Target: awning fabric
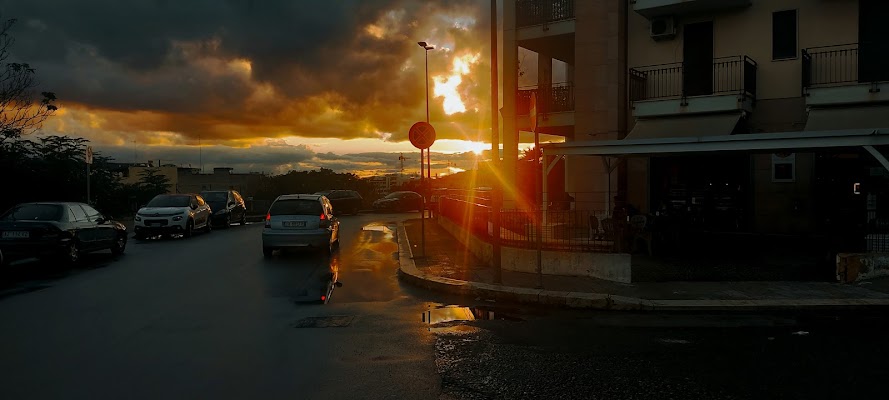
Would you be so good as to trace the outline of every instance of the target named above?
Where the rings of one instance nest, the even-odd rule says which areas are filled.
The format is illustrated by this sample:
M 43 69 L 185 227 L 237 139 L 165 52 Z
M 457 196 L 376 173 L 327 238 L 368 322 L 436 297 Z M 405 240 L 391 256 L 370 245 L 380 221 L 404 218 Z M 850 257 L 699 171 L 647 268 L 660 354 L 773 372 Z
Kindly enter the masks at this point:
M 805 130 L 810 131 L 837 130 L 850 129 L 874 129 L 889 128 L 889 106 L 859 106 L 857 107 L 825 108 L 813 108 L 809 112 Z
M 624 140 L 671 138 L 688 137 L 719 136 L 732 134 L 741 117 L 741 113 L 730 113 L 726 114 L 710 114 L 638 120 L 630 133 L 626 136 Z

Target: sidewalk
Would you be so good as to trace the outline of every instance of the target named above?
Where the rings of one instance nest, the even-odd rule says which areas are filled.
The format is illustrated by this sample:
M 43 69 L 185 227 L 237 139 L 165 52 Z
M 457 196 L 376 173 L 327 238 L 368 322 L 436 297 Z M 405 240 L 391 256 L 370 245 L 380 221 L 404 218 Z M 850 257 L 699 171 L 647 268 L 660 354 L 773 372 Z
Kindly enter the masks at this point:
M 557 305 L 570 307 L 630 310 L 688 310 L 835 309 L 889 307 L 889 278 L 852 285 L 822 282 L 767 281 L 763 282 L 644 282 L 625 284 L 585 277 L 544 276 L 528 273 L 502 271 L 502 286 L 494 283 L 494 269 L 485 265 L 431 219 L 426 221 L 426 257 L 420 257 L 420 220 L 409 220 L 399 227 L 398 237 L 400 249 L 400 276 L 407 281 L 429 289 L 506 301 Z

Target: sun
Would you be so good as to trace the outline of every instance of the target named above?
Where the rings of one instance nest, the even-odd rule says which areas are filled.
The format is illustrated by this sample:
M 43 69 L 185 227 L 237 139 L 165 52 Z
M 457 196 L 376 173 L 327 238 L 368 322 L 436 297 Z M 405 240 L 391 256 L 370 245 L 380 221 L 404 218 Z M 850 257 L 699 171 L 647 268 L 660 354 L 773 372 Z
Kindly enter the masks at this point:
M 485 143 L 479 142 L 470 141 L 466 141 L 463 145 L 464 146 L 464 150 L 468 152 L 472 152 L 477 155 L 481 155 L 484 151 L 488 149 L 489 145 Z

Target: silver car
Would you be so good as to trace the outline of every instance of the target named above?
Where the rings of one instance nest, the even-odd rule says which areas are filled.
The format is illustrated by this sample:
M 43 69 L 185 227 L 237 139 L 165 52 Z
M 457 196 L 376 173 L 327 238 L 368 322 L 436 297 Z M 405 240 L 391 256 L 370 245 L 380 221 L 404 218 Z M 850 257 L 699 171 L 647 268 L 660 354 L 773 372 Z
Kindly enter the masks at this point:
M 275 249 L 308 247 L 318 248 L 329 254 L 339 241 L 339 221 L 334 217 L 332 205 L 326 197 L 321 195 L 300 194 L 279 196 L 271 206 L 265 220 L 265 227 L 262 234 L 264 256 L 271 257 Z

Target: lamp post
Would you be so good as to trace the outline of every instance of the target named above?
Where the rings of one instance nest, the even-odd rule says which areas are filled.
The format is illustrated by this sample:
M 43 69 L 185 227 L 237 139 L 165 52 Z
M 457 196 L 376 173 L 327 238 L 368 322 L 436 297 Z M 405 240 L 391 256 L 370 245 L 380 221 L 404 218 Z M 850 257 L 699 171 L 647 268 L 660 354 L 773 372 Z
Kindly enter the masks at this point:
M 424 49 L 425 57 L 425 75 L 426 97 L 426 122 L 430 123 L 429 108 L 429 92 L 428 69 L 428 50 L 435 50 L 435 46 L 427 44 L 427 42 L 422 41 L 417 44 Z M 427 165 L 426 167 L 427 179 L 431 179 L 431 150 L 426 152 L 426 161 Z M 422 184 L 423 167 L 422 169 L 423 154 L 423 150 L 421 150 L 421 182 Z

